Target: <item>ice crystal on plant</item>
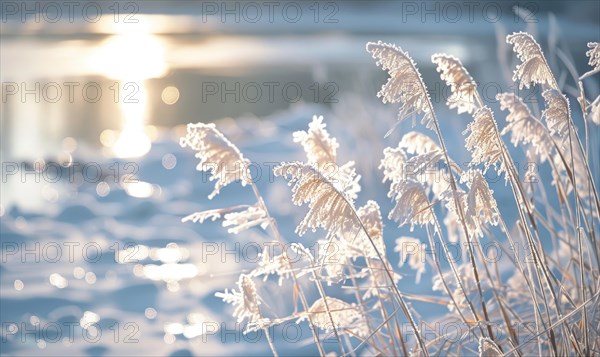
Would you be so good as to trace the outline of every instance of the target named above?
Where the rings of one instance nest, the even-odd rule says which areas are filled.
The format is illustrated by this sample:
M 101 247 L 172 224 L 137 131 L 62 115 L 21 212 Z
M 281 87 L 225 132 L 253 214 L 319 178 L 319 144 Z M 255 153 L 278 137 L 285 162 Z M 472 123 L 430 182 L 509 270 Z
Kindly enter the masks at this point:
M 326 331 L 330 331 L 334 328 L 339 329 L 348 329 L 356 331 L 360 336 L 364 336 L 365 330 L 365 324 L 362 315 L 356 305 L 348 303 L 336 298 L 329 297 L 319 299 L 312 304 L 307 313 L 309 314 L 311 319 L 316 326 Z
M 401 226 L 410 223 L 411 232 L 415 225 L 424 225 L 433 223 L 434 218 L 432 209 L 423 186 L 420 182 L 410 180 L 393 183 L 387 196 L 394 199 L 395 205 L 389 214 L 388 218 L 400 224 Z
M 357 175 L 354 166 L 354 161 L 350 161 L 340 167 L 337 163 L 337 149 L 339 146 L 335 138 L 330 137 L 326 129 L 326 125 L 323 121 L 323 116 L 314 116 L 307 131 L 297 131 L 293 133 L 293 141 L 301 144 L 307 156 L 307 162 L 317 168 L 320 172 L 324 174 L 329 181 L 332 182 L 339 191 L 343 192 L 352 199 L 356 198 L 361 189 L 359 182 L 361 176 Z
M 261 319 L 259 308 L 260 302 L 255 285 L 250 275 L 240 274 L 237 284 L 238 286 L 238 291 L 234 290 L 230 292 L 226 289 L 224 293 L 219 292 L 214 295 L 217 297 L 222 298 L 224 302 L 232 304 L 235 308 L 233 314 L 237 319 L 238 324 L 247 318 L 250 323 L 258 321 Z
M 229 233 L 237 234 L 249 228 L 259 225 L 262 229 L 266 229 L 269 224 L 269 219 L 265 211 L 257 205 L 253 205 L 242 211 L 233 212 L 225 214 L 223 223 L 223 227 L 230 227 L 228 230 Z
M 336 163 L 337 159 L 337 149 L 339 146 L 335 138 L 331 138 L 329 134 L 326 130 L 326 125 L 323 121 L 323 116 L 314 116 L 307 131 L 297 131 L 293 133 L 293 141 L 301 144 L 305 151 L 309 163 L 318 165 L 324 165 L 330 163 Z
M 600 69 L 600 44 L 597 42 L 588 42 L 587 47 L 591 49 L 586 52 L 586 56 L 589 57 L 589 65 L 593 67 L 595 71 L 596 70 Z
M 499 222 L 500 213 L 499 213 L 496 201 L 493 196 L 493 192 L 489 187 L 485 179 L 480 171 L 476 170 L 472 171 L 467 171 L 463 177 L 468 176 L 466 180 L 470 188 L 469 192 L 466 198 L 466 222 L 471 231 L 483 238 L 483 232 L 482 227 L 486 224 L 497 225 Z
M 450 109 L 456 108 L 459 114 L 466 112 L 470 114 L 476 110 L 477 106 L 475 101 L 477 88 L 476 83 L 462 64 L 460 60 L 453 56 L 441 53 L 443 54 L 434 54 L 431 59 L 437 66 L 437 71 L 441 73 L 441 79 L 445 81 L 450 86 L 452 95 L 447 99 L 447 104 Z
M 382 97 L 384 103 L 401 103 L 398 117 L 400 121 L 413 114 L 423 114 L 422 122 L 428 129 L 433 129 L 433 123 L 429 95 L 426 91 L 421 75 L 409 54 L 397 46 L 379 41 L 378 43 L 368 42 L 366 48 L 367 50 L 377 62 L 376 63 L 389 73 L 390 77 L 377 94 L 378 97 Z
M 368 288 L 363 297 L 367 300 L 369 297 L 386 296 L 391 290 L 391 285 L 394 284 L 395 286 L 402 277 L 394 271 L 387 260 L 385 262 L 378 259 L 368 259 L 368 268 L 363 269 L 363 273 L 367 274 L 369 278 L 369 283 Z M 391 272 L 393 279 L 390 283 L 389 275 L 386 271 Z
M 494 341 L 488 338 L 482 337 L 479 341 L 479 356 L 482 357 L 499 357 L 504 355 L 500 349 L 498 347 Z
M 313 166 L 299 162 L 293 162 L 289 163 L 283 163 L 273 169 L 275 176 L 281 176 L 287 178 L 292 186 L 292 202 L 299 206 L 308 203 L 309 210 L 304 218 L 296 228 L 296 233 L 301 236 L 309 229 L 315 230 L 318 228 L 324 228 L 328 233 L 328 235 L 333 235 L 346 224 L 352 224 L 355 217 L 352 199 L 341 192 Z
M 539 45 L 530 34 L 523 32 L 518 32 L 511 35 L 507 36 L 507 43 L 514 45 L 513 49 L 519 59 L 522 63 L 516 66 L 512 79 L 515 83 L 519 82 L 519 89 L 528 88 L 533 84 L 552 84 L 553 80 L 553 76 L 549 68 Z
M 465 141 L 465 145 L 472 155 L 471 165 L 483 164 L 484 168 L 484 172 L 492 166 L 498 166 L 498 173 L 505 171 L 504 164 L 504 159 L 502 153 L 502 143 L 497 135 L 498 131 L 496 123 L 491 110 L 487 107 L 482 107 L 473 114 L 473 121 L 468 126 L 463 134 L 470 132 Z
M 540 157 L 541 162 L 546 161 L 550 156 L 553 145 L 552 140 L 547 129 L 539 120 L 535 118 L 527 106 L 523 102 L 521 98 L 511 93 L 499 93 L 496 97 L 500 104 L 500 109 L 510 111 L 506 118 L 508 124 L 502 130 L 501 135 L 511 134 L 511 142 L 516 148 L 520 143 L 531 144 L 534 149 L 534 153 Z
M 222 209 L 211 209 L 213 210 L 209 210 L 198 212 L 196 212 L 187 216 L 182 219 L 182 223 L 183 222 L 191 221 L 195 223 L 197 222 L 202 223 L 207 220 L 210 219 L 211 221 L 215 221 L 218 219 L 220 219 L 223 211 Z
M 379 169 L 383 170 L 384 179 L 383 180 L 384 183 L 388 181 L 395 182 L 405 177 L 404 170 L 407 161 L 407 157 L 403 148 L 399 147 L 395 148 L 388 147 L 383 150 L 384 158 L 380 161 Z
M 263 250 L 263 251 L 260 255 L 260 260 L 257 267 L 249 274 L 256 277 L 263 275 L 265 282 L 270 275 L 278 275 L 279 277 L 278 283 L 281 287 L 284 278 L 289 278 L 291 273 L 289 260 L 285 254 L 272 255 L 269 251 L 269 244 Z
M 404 134 L 398 146 L 405 149 L 407 153 L 420 155 L 435 151 L 441 151 L 441 149 L 435 141 L 425 134 L 415 131 L 411 131 L 405 134 Z
M 357 213 L 369 237 L 365 237 L 365 231 L 361 229 L 355 242 L 365 257 L 372 258 L 379 258 L 378 251 L 384 260 L 386 251 L 383 236 L 383 225 L 379 206 L 376 201 L 369 200 L 366 204 L 358 209 Z M 374 242 L 377 252 L 373 246 Z
M 244 158 L 238 148 L 234 145 L 217 129 L 213 123 L 207 124 L 203 123 L 191 124 L 187 125 L 187 135 L 179 140 L 182 147 L 189 147 L 197 152 L 196 157 L 200 159 L 197 170 L 202 171 L 211 171 L 210 181 L 216 181 L 214 190 L 208 197 L 212 200 L 220 191 L 220 189 L 235 181 L 241 180 L 242 187 L 250 183 L 251 176 L 248 170 L 250 162 Z
M 561 93 L 553 89 L 548 89 L 542 93 L 546 104 L 546 109 L 542 112 L 542 116 L 545 120 L 551 133 L 559 135 L 560 137 L 564 137 L 569 132 L 570 114 L 570 107 L 568 99 Z

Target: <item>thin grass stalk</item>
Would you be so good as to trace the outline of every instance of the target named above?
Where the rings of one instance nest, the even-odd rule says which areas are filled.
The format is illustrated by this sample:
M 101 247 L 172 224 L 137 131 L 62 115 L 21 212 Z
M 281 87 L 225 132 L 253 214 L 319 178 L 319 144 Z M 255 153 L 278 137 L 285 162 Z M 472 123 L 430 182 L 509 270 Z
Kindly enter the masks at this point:
M 525 273 L 525 271 L 522 266 L 518 255 L 515 260 L 520 273 L 523 275 L 525 281 L 531 296 L 534 309 L 534 315 L 536 318 L 536 327 L 539 333 L 539 328 L 540 322 L 545 326 L 542 316 L 541 311 L 539 311 L 539 304 L 537 301 L 535 289 L 532 285 L 534 281 L 531 275 L 532 274 L 531 270 L 527 264 L 526 266 L 530 276 L 529 278 Z M 505 233 L 512 247 L 516 247 L 516 243 L 513 239 L 503 218 L 500 215 L 499 222 L 502 229 Z M 549 317 L 548 307 L 545 303 L 546 312 Z M 538 340 L 538 345 L 540 345 L 540 340 Z M 543 289 L 543 286 L 540 288 Z
M 439 123 L 434 111 L 431 101 L 427 97 L 427 102 L 431 113 L 436 133 L 444 156 L 445 162 L 449 169 L 450 184 L 453 192 L 452 194 L 456 210 L 458 212 L 460 219 L 467 241 L 467 245 L 473 271 L 481 302 L 482 311 L 487 322 L 489 319 L 485 302 L 481 288 L 481 284 L 475 261 L 475 258 L 473 253 L 472 244 L 468 230 L 466 226 L 466 220 L 462 205 L 458 200 L 457 194 L 458 192 L 456 182 L 451 167 L 451 163 L 439 125 Z M 488 334 L 491 339 L 494 340 L 493 336 L 493 332 L 490 326 L 488 324 Z M 421 81 L 420 85 L 421 85 L 424 92 L 427 93 L 424 83 Z
M 580 138 L 576 130 L 574 130 L 576 141 L 582 153 L 582 159 L 586 168 L 586 172 L 588 175 L 588 180 L 592 182 L 594 196 L 595 198 L 598 217 L 600 217 L 600 201 L 598 197 L 598 192 L 593 181 L 593 177 L 590 171 L 590 165 L 586 155 Z M 547 67 L 551 77 L 552 83 L 551 87 L 557 91 L 562 92 L 544 56 L 541 56 L 544 62 Z M 569 129 L 571 129 L 571 125 L 575 129 L 575 125 L 573 119 L 568 115 L 569 125 Z M 585 107 L 583 109 L 583 114 L 585 119 L 586 114 Z M 569 132 L 569 140 L 571 140 L 571 135 Z M 573 155 L 573 151 L 571 149 L 571 155 Z M 562 52 L 559 52 L 559 58 Z M 581 78 L 578 79 L 581 81 Z
M 558 57 L 560 58 L 567 68 L 574 80 L 578 84 L 579 94 L 577 97 L 579 103 L 582 110 L 582 114 L 584 123 L 586 143 L 585 152 L 581 144 L 581 140 L 578 136 L 577 138 L 580 148 L 584 154 L 584 161 L 585 165 L 588 169 L 588 180 L 593 184 L 593 178 L 589 169 L 590 164 L 588 160 L 589 156 L 589 125 L 587 117 L 587 113 L 585 92 L 582 81 L 582 78 L 577 75 L 577 72 L 573 64 L 560 49 L 557 53 Z M 598 196 L 597 191 L 594 187 L 593 192 L 597 202 L 598 200 Z M 588 190 L 591 190 L 590 184 L 588 181 Z M 574 123 L 571 118 L 571 123 L 574 127 Z M 573 126 L 576 136 L 577 132 Z M 598 214 L 600 218 L 600 208 Z M 587 191 L 589 195 L 591 192 Z
M 271 338 L 269 333 L 268 328 L 264 328 L 263 330 L 265 333 L 267 340 L 269 346 L 272 352 L 274 357 L 278 357 L 278 354 L 276 350 L 273 342 Z
M 352 282 L 352 285 L 355 291 L 355 295 L 361 309 L 363 316 L 367 317 L 367 312 L 363 309 L 367 306 L 362 297 L 359 285 L 355 277 L 355 272 L 354 268 L 350 263 L 348 258 L 345 259 L 348 261 L 348 268 L 350 271 L 350 278 Z M 366 318 L 364 319 L 368 327 L 369 331 L 373 331 L 373 328 L 371 327 L 371 323 L 370 319 Z M 382 346 L 384 345 L 383 336 L 377 335 L 375 336 L 379 338 L 379 342 Z M 394 355 L 398 355 L 397 354 L 394 348 Z M 389 324 L 388 327 L 389 330 Z
M 483 266 L 488 278 L 491 283 L 491 289 L 495 299 L 498 303 L 498 306 L 500 310 L 503 322 L 505 323 L 507 330 L 510 335 L 509 342 L 515 344 L 518 340 L 515 333 L 513 328 L 510 325 L 508 317 L 504 308 L 504 303 L 500 298 L 497 291 L 495 286 L 494 281 L 490 272 L 488 266 L 485 262 L 485 255 L 482 249 L 480 244 L 477 244 L 476 246 L 481 256 L 484 257 L 484 262 Z M 498 345 L 498 348 L 502 351 L 501 345 Z M 499 274 L 496 275 L 499 277 Z
M 538 338 L 549 330 L 558 326 L 564 323 L 568 319 L 574 315 L 586 306 L 592 302 L 600 297 L 600 292 L 598 292 L 593 296 L 584 302 L 578 307 L 572 311 L 565 315 L 555 322 L 550 326 L 549 326 L 547 330 L 537 334 L 536 336 L 532 336 L 531 338 L 512 349 L 506 352 L 505 355 L 507 355 L 524 346 L 530 342 L 535 338 Z
M 585 126 L 586 148 L 586 157 L 590 158 L 589 157 L 589 139 L 590 141 L 589 132 L 589 121 L 587 117 L 587 111 L 585 91 L 581 78 L 578 82 L 580 93 L 579 101 L 582 111 Z M 600 253 L 599 248 L 596 244 L 594 224 L 594 219 L 590 209 L 591 235 L 592 235 L 591 239 L 593 250 L 596 256 L 596 260 L 600 265 Z M 591 195 L 594 188 L 594 180 L 591 180 L 591 184 L 588 182 L 588 195 L 592 196 Z M 599 213 L 597 218 L 600 219 L 600 211 Z M 589 175 L 591 176 L 591 172 Z
M 579 234 L 578 235 L 578 240 L 580 272 L 581 289 L 580 290 L 582 301 L 586 300 L 585 278 L 584 276 L 585 266 L 583 262 L 583 250 L 581 234 L 581 230 L 578 230 Z M 587 330 L 588 322 L 587 310 L 585 306 L 583 308 L 583 328 L 582 328 L 584 336 L 584 343 L 586 347 L 583 354 L 589 354 L 590 349 L 588 329 Z
M 310 262 L 311 266 L 311 271 L 318 291 L 324 303 L 325 309 L 328 316 L 332 325 L 333 331 L 337 341 L 343 354 L 345 354 L 345 350 L 339 334 L 337 330 L 337 327 L 330 310 L 327 300 L 327 296 L 324 289 L 320 279 L 319 278 L 316 273 L 316 268 L 311 258 Z
M 398 351 L 396 349 L 396 342 L 393 336 L 393 330 L 389 323 L 390 319 L 389 318 L 383 302 L 386 300 L 381 296 L 381 291 L 377 285 L 376 289 L 379 301 L 379 309 L 383 319 L 388 322 L 386 323 L 389 335 L 390 343 L 393 350 L 388 352 L 394 355 L 398 355 Z M 366 305 L 363 301 L 362 297 L 360 293 L 359 286 L 356 281 L 354 277 L 354 269 L 352 265 L 348 262 L 348 266 L 351 271 L 350 277 L 356 290 L 356 294 L 357 300 L 361 305 L 361 307 Z M 400 330 L 401 329 L 397 328 L 397 332 L 401 342 L 398 342 L 399 346 L 403 351 L 404 355 L 408 355 L 408 351 L 400 334 Z M 369 259 L 365 257 L 367 266 L 371 274 L 374 274 L 374 270 L 370 263 Z M 357 231 L 352 241 L 356 240 L 356 239 L 361 230 L 357 230 Z M 369 319 L 366 319 L 366 321 L 369 325 L 369 330 L 371 330 Z M 379 336 L 381 343 L 383 340 L 384 336 Z M 382 261 L 382 265 L 386 265 L 387 261 Z M 394 321 L 397 325 L 397 319 L 394 319 Z M 393 284 L 393 279 L 391 283 Z M 345 259 L 348 261 L 348 258 Z
M 459 287 L 466 298 L 467 296 L 467 292 L 463 285 L 462 280 L 451 257 L 447 247 L 442 240 L 441 233 L 441 227 L 431 205 L 429 207 L 433 212 L 434 222 L 440 243 L 442 246 L 446 257 Z M 469 325 L 466 319 L 462 313 L 461 308 L 455 300 L 453 295 L 449 287 L 446 282 L 438 260 L 436 259 L 435 252 L 435 246 L 432 235 L 427 228 L 428 235 L 434 254 L 434 261 L 438 270 L 442 282 L 446 291 L 456 308 L 461 318 L 467 326 Z M 476 320 L 478 320 L 478 317 L 470 300 L 467 298 L 466 300 L 470 310 Z M 479 325 L 482 335 L 485 333 Z
M 597 262 L 600 263 L 600 258 L 598 248 L 596 241 L 595 231 L 593 227 L 594 218 L 592 216 L 590 222 L 588 222 L 586 217 L 585 212 L 586 211 L 579 207 L 582 205 L 580 196 L 575 194 L 574 197 L 576 201 L 577 207 L 577 217 L 581 214 L 587 227 L 590 234 L 589 240 L 591 245 L 594 247 L 593 251 Z M 555 147 L 567 174 L 572 185 L 574 184 L 575 180 L 574 176 L 577 175 L 570 168 L 566 161 L 565 157 L 559 149 L 558 144 L 554 142 Z M 566 193 L 564 196 L 567 197 Z M 600 218 L 600 215 L 597 217 Z
M 396 347 L 396 343 L 394 338 L 393 335 L 394 330 L 391 328 L 390 323 L 391 319 L 389 319 L 393 316 L 388 316 L 388 315 L 387 311 L 383 305 L 383 301 L 381 300 L 379 309 L 381 314 L 384 321 L 387 321 L 386 325 L 388 330 L 390 342 L 390 344 L 393 349 L 393 355 L 397 355 Z
M 583 263 L 583 256 L 581 230 L 581 214 L 585 215 L 584 210 L 578 198 L 579 196 L 577 186 L 576 173 L 573 177 L 573 187 L 577 212 L 576 218 L 577 222 L 577 229 L 576 227 L 578 242 L 578 247 L 579 251 L 578 254 L 580 261 L 580 268 L 579 266 L 581 282 L 580 291 L 582 300 L 585 301 L 586 298 L 584 273 L 585 267 Z M 572 139 L 572 131 L 576 131 L 571 122 L 569 124 L 569 130 L 568 137 L 571 153 L 571 164 L 574 169 L 574 155 Z M 584 343 L 587 349 L 583 351 L 584 355 L 589 348 L 589 337 L 587 328 L 583 328 L 584 338 Z M 587 310 L 584 305 L 583 310 L 583 322 L 584 326 L 587 326 L 588 317 L 587 316 Z
M 494 133 L 502 154 L 502 159 L 505 165 L 506 173 L 509 177 L 515 198 L 517 201 L 517 208 L 523 224 L 525 233 L 533 253 L 536 261 L 536 265 L 543 273 L 556 307 L 558 315 L 561 315 L 559 306 L 559 302 L 554 292 L 553 285 L 549 276 L 554 276 L 551 272 L 547 270 L 547 265 L 542 258 L 544 255 L 539 253 L 528 226 L 524 223 L 527 221 L 521 207 L 521 203 L 525 208 L 538 242 L 541 247 L 541 241 L 532 211 L 519 179 L 514 163 L 502 139 L 499 131 L 496 125 L 494 125 Z M 483 102 L 478 92 L 476 92 L 475 97 L 480 107 L 483 107 Z M 556 353 L 556 341 L 554 336 L 554 332 L 551 331 L 551 342 Z M 516 195 L 515 188 L 517 188 L 520 198 Z
M 394 282 L 394 279 L 385 263 L 384 265 L 384 269 L 390 280 L 390 283 L 394 290 L 398 299 L 398 301 L 403 312 L 409 321 L 410 323 L 416 338 L 425 356 L 429 356 L 426 347 L 425 349 L 424 341 L 417 326 L 403 297 L 401 293 Z M 359 224 L 361 229 L 363 230 L 377 255 L 380 260 L 384 261 L 382 254 L 379 251 L 375 243 L 368 233 L 368 231 L 362 222 L 355 210 L 352 210 L 354 216 Z M 345 201 L 349 204 L 344 196 L 342 196 Z
M 523 275 L 531 295 L 533 304 L 535 306 L 536 328 L 539 333 L 540 322 L 545 329 L 545 323 L 543 319 L 541 311 L 539 311 L 539 306 L 540 304 L 537 300 L 537 296 L 535 288 L 533 285 L 537 280 L 540 287 L 541 294 L 544 298 L 544 305 L 546 314 L 550 322 L 549 308 L 545 296 L 544 288 L 539 279 L 539 275 L 537 274 L 537 268 L 533 269 L 527 264 L 525 264 L 529 276 L 526 275 L 524 270 L 520 263 L 520 260 L 517 255 L 515 260 L 520 271 Z M 499 221 L 504 232 L 506 233 L 513 250 L 516 245 L 510 234 L 505 222 L 501 215 Z M 538 344 L 539 354 L 542 355 L 541 340 L 538 339 Z M 534 279 L 533 271 L 536 271 L 536 276 L 538 279 Z M 550 334 L 549 339 L 552 337 Z
M 433 239 L 433 234 L 428 230 L 430 229 L 426 227 L 429 242 L 432 247 L 433 260 L 445 290 L 461 319 L 464 324 L 468 326 L 469 324 L 462 312 L 461 306 L 457 303 L 444 277 L 443 271 L 440 264 L 434 249 L 435 243 Z M 460 287 L 464 295 L 466 296 L 466 292 L 463 286 L 461 279 L 457 276 L 457 283 Z M 471 308 L 472 309 L 471 301 L 468 301 Z M 453 269 L 454 273 L 456 271 Z
M 387 326 L 388 331 L 391 345 L 393 348 L 394 355 L 397 355 L 396 344 L 397 343 L 393 336 L 394 331 L 392 327 L 389 322 L 388 313 L 384 305 L 384 300 L 381 295 L 381 292 L 378 286 L 376 288 L 379 301 L 379 307 L 382 317 L 386 321 L 388 321 Z M 372 274 L 373 273 L 373 269 L 368 259 L 367 260 L 367 265 Z M 402 341 L 402 345 L 397 346 L 405 351 L 407 354 L 406 347 Z M 399 338 L 403 341 L 401 334 L 401 332 L 398 327 L 397 331 Z M 382 265 L 386 268 L 385 265 L 387 265 L 387 261 L 382 261 Z M 389 284 L 394 284 L 393 279 Z M 397 322 L 397 319 L 394 319 L 394 322 Z
M 251 186 L 254 194 L 259 204 L 266 214 L 270 222 L 269 226 L 270 226 L 273 234 L 280 244 L 284 243 L 277 226 L 276 220 L 272 218 L 264 201 L 255 183 L 251 181 Z M 301 302 L 305 311 L 309 310 L 309 305 L 299 283 L 291 261 L 286 257 L 285 261 L 286 261 L 289 267 L 294 285 L 297 286 Z M 307 317 L 310 325 L 313 338 L 321 356 L 324 357 L 326 354 L 318 335 L 318 329 L 314 324 L 309 313 Z
M 370 335 L 365 338 L 363 342 L 362 342 L 353 349 L 354 353 L 355 352 L 364 344 L 384 326 L 388 323 L 388 321 L 398 313 L 401 309 L 400 305 L 388 318 L 388 319 L 384 321 L 376 328 L 370 333 Z M 408 355 L 407 351 L 405 350 L 406 355 Z
M 385 309 L 384 303 L 385 299 L 382 296 L 379 287 L 376 287 L 377 295 L 378 295 L 380 311 L 384 320 L 387 320 L 387 312 Z M 390 337 L 390 346 L 394 349 L 391 351 L 394 355 L 398 355 L 396 348 L 395 342 L 392 336 L 393 329 L 390 327 L 389 322 L 387 327 L 390 334 L 389 339 Z M 361 306 L 365 306 L 360 293 L 357 293 L 357 301 L 360 301 Z M 359 287 L 351 273 L 350 275 L 354 285 L 359 292 Z M 372 275 L 374 271 L 367 258 L 367 266 Z M 325 257 L 323 257 L 323 260 L 320 265 L 322 270 L 325 263 Z M 348 262 L 347 264 L 349 269 L 353 269 L 353 265 Z M 354 238 L 361 232 L 358 230 Z M 387 263 L 384 260 L 382 263 L 383 264 Z

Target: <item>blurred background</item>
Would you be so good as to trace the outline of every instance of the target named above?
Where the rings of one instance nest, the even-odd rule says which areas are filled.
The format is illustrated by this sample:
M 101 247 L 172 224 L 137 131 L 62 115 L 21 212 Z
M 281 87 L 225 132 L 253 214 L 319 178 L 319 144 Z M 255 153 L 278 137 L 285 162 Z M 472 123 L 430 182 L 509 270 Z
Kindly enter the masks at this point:
M 445 52 L 459 57 L 478 83 L 489 106 L 499 109 L 494 97 L 499 91 L 518 91 L 510 82 L 515 60 L 503 38 L 512 31 L 528 31 L 538 39 L 566 92 L 575 85 L 558 52 L 565 53 L 580 74 L 587 71 L 586 42 L 600 40 L 600 4 L 596 1 L 450 1 L 362 1 L 270 2 L 215 1 L 82 1 L 77 2 L 3 1 L 0 13 L 1 143 L 2 177 L 0 203 L 2 255 L 0 270 L 2 355 L 194 355 L 269 354 L 265 339 L 255 343 L 242 335 L 229 309 L 213 293 L 234 287 L 239 273 L 252 266 L 247 260 L 207 253 L 207 242 L 223 244 L 229 249 L 238 249 L 217 222 L 201 226 L 180 222 L 183 216 L 204 209 L 251 202 L 251 192 L 230 186 L 213 203 L 205 197 L 213 190 L 205 175 L 194 170 L 197 162 L 191 151 L 181 149 L 178 144 L 188 122 L 214 122 L 249 158 L 267 170 L 266 163 L 302 159 L 302 149 L 292 144 L 292 131 L 305 129 L 313 114 L 323 114 L 331 134 L 339 139 L 341 160 L 355 160 L 364 185 L 358 203 L 374 197 L 387 213 L 389 204 L 377 167 L 385 146 L 394 146 L 411 123 L 403 123 L 388 139 L 383 137 L 396 121 L 396 106 L 382 104 L 375 95 L 388 76 L 376 66 L 365 49 L 366 42 L 381 40 L 397 44 L 410 53 L 418 65 L 435 101 L 456 162 L 468 160 L 461 134 L 470 118 L 457 115 L 444 107 L 448 93 L 429 59 L 434 52 Z M 258 183 L 291 241 L 302 210 L 292 208 L 286 183 L 264 180 Z M 315 353 L 308 334 L 296 344 L 275 341 L 285 354 Z M 260 230 L 248 232 L 240 241 L 264 241 L 269 239 Z M 389 243 L 404 233 L 388 221 Z M 586 81 L 588 97 L 598 96 L 598 82 Z M 598 127 L 591 129 L 592 149 L 598 148 Z M 536 90 L 518 93 L 531 99 L 536 113 Z

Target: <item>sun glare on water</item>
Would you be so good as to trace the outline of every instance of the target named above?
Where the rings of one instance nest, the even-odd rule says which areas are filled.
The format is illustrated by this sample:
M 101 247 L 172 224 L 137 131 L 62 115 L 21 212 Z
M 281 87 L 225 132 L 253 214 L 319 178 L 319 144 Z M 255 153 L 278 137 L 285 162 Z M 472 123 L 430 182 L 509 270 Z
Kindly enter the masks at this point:
M 156 36 L 150 33 L 148 26 L 119 27 L 116 34 L 110 37 L 101 44 L 90 60 L 91 66 L 107 77 L 118 81 L 119 89 L 119 104 L 122 115 L 122 122 L 121 131 L 111 147 L 112 152 L 116 157 L 125 158 L 139 157 L 144 155 L 151 149 L 151 141 L 144 130 L 147 119 L 148 103 L 148 95 L 145 80 L 152 78 L 160 78 L 166 74 L 168 67 L 165 61 L 164 46 Z

